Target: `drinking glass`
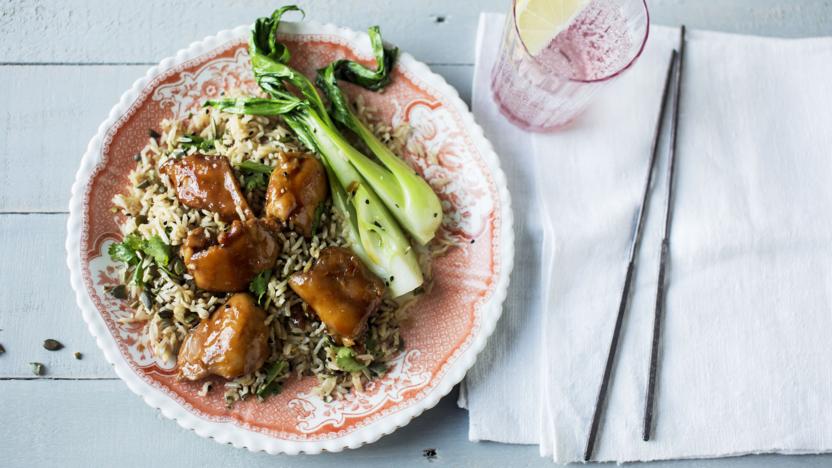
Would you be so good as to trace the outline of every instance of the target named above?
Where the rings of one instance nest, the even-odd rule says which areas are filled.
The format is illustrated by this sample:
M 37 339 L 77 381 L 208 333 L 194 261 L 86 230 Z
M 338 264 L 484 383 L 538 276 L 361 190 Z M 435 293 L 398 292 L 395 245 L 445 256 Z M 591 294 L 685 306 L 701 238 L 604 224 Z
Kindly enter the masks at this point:
M 547 132 L 554 131 L 567 125 L 584 110 L 599 89 L 633 65 L 643 50 L 649 33 L 649 14 L 645 0 L 591 0 L 575 18 L 537 55 L 531 55 L 519 34 L 516 18 L 517 0 L 514 0 L 504 28 L 500 52 L 492 72 L 492 87 L 493 97 L 503 115 L 517 126 L 530 131 Z

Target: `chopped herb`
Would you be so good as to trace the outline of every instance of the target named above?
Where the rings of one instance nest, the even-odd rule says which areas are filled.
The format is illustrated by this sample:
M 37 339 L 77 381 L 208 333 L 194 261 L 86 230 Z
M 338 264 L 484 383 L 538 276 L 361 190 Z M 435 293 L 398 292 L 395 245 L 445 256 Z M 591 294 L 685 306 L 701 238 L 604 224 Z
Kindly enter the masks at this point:
M 131 264 L 137 261 L 138 257 L 136 256 L 136 252 L 125 243 L 117 243 L 111 245 L 108 250 L 109 256 L 115 261 L 119 261 L 124 263 Z
M 249 291 L 253 293 L 256 296 L 258 303 L 262 303 L 262 299 L 265 294 L 267 290 L 268 283 L 271 277 L 272 270 L 268 269 L 261 272 L 250 282 L 249 287 Z
M 207 151 L 211 150 L 215 148 L 215 141 L 212 139 L 207 139 L 197 135 L 189 134 L 180 137 L 178 141 L 181 146 L 186 147 L 195 147 L 201 151 Z
M 249 172 L 259 173 L 269 175 L 273 172 L 273 167 L 269 166 L 265 164 L 255 162 L 253 161 L 247 160 L 237 165 L 238 169 Z
M 153 236 L 142 243 L 142 250 L 148 255 L 152 256 L 158 265 L 164 266 L 168 265 L 170 258 L 170 250 L 168 245 L 158 236 Z
M 56 351 L 61 349 L 65 346 L 64 345 L 58 341 L 54 339 L 46 339 L 43 343 L 43 347 L 46 349 L 50 351 Z
M 336 363 L 337 367 L 346 372 L 358 372 L 368 367 L 366 365 L 356 360 L 356 353 L 352 348 L 346 347 L 338 347 L 336 355 Z
M 253 161 L 248 160 L 236 165 L 238 169 L 247 173 L 244 177 L 244 186 L 246 191 L 251 191 L 258 188 L 265 188 L 268 184 L 268 176 L 273 172 L 273 168 L 265 164 L 258 163 Z
M 36 362 L 31 362 L 28 364 L 30 364 L 33 374 L 37 376 L 41 376 L 45 374 L 45 367 L 42 363 Z
M 267 185 L 267 180 L 265 175 L 260 173 L 252 173 L 244 177 L 244 189 L 248 192 L 252 191 L 259 188 L 265 188 Z
M 311 232 L 314 235 L 317 231 L 320 225 L 320 222 L 323 214 L 324 204 L 320 203 L 316 208 L 313 221 Z
M 74 352 L 74 356 L 76 360 L 81 360 L 83 358 L 83 354 L 80 352 L 76 352 L 78 351 Z
M 256 395 L 262 398 L 271 395 L 280 393 L 282 387 L 279 382 L 275 381 L 277 377 L 285 373 L 288 369 L 288 362 L 281 360 L 272 364 L 263 383 L 256 392 Z
M 365 344 L 365 346 L 367 350 L 371 354 L 376 355 L 378 351 L 378 344 L 376 338 L 372 336 L 370 336 L 366 339 Z
M 130 234 L 124 238 L 122 242 L 113 244 L 109 247 L 108 252 L 112 260 L 124 263 L 129 267 L 133 267 L 133 269 L 131 281 L 136 285 L 143 286 L 143 277 L 144 269 L 142 265 L 142 260 L 138 254 L 139 251 L 153 258 L 156 263 L 163 267 L 169 263 L 170 259 L 170 248 L 158 236 L 154 236 L 146 240 L 142 240 L 137 234 Z

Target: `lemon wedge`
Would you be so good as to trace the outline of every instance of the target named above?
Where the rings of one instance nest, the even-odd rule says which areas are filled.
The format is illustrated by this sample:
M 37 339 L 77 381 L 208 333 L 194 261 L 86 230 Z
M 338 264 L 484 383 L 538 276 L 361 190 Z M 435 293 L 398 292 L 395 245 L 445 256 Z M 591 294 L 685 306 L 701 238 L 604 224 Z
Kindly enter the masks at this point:
M 590 0 L 518 0 L 515 5 L 515 16 L 520 37 L 531 55 L 536 55 L 545 49 L 554 38 L 570 25 L 573 20 L 579 15 Z

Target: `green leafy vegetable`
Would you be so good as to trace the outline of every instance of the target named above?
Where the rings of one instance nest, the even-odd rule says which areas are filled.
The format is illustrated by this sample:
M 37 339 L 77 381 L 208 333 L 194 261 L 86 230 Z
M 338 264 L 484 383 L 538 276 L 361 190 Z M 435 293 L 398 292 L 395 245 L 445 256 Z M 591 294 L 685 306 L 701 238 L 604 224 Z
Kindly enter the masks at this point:
M 272 271 L 269 269 L 263 271 L 256 275 L 254 279 L 250 282 L 249 287 L 249 291 L 253 293 L 257 299 L 258 302 L 262 302 L 262 298 L 267 291 L 268 282 L 270 281 Z
M 164 243 L 161 238 L 157 236 L 154 236 L 143 241 L 142 247 L 142 251 L 153 258 L 159 266 L 167 267 L 170 260 L 170 249 L 168 245 Z
M 121 262 L 127 265 L 128 269 L 132 268 L 131 280 L 135 285 L 143 286 L 143 277 L 144 269 L 140 253 L 153 259 L 159 267 L 165 270 L 171 259 L 170 248 L 160 237 L 156 236 L 144 240 L 136 234 L 130 234 L 123 239 L 122 242 L 113 244 L 109 247 L 108 252 L 112 260 Z
M 419 263 L 406 235 L 367 178 L 381 176 L 388 171 L 380 166 L 375 174 L 366 173 L 352 161 L 371 161 L 368 157 L 349 144 L 330 118 L 323 100 L 311 80 L 289 66 L 290 51 L 276 39 L 281 16 L 287 11 L 300 11 L 296 6 L 287 6 L 277 10 L 269 17 L 258 18 L 250 35 L 249 50 L 252 66 L 257 84 L 271 97 L 224 99 L 209 101 L 205 104 L 231 113 L 275 116 L 279 114 L 301 142 L 311 150 L 319 154 L 327 172 L 335 203 L 347 221 L 350 247 L 375 274 L 383 278 L 395 278 L 389 285 L 392 297 L 398 297 L 420 286 L 423 279 Z M 379 83 L 385 81 L 374 75 L 388 76 L 392 61 L 379 67 L 383 71 L 359 72 L 356 68 L 350 72 L 361 76 L 365 83 L 372 79 Z
M 263 383 L 256 392 L 256 395 L 262 398 L 271 395 L 280 393 L 282 387 L 279 382 L 275 382 L 276 378 L 284 374 L 288 369 L 288 362 L 281 360 L 273 363 L 269 370 Z
M 128 264 L 132 264 L 138 260 L 135 250 L 129 247 L 124 243 L 115 243 L 110 246 L 108 250 L 111 259 Z
M 352 348 L 346 347 L 338 347 L 336 354 L 336 363 L 337 367 L 346 372 L 357 372 L 365 369 L 368 366 L 359 362 L 356 358 L 356 353 Z
M 211 150 L 215 148 L 215 144 L 214 140 L 210 139 L 206 139 L 197 135 L 190 134 L 181 136 L 178 141 L 181 146 L 188 147 L 195 147 L 201 151 L 207 151 Z
M 426 244 L 433 238 L 442 221 L 442 207 L 439 199 L 431 187 L 406 163 L 398 157 L 383 143 L 374 134 L 353 112 L 337 83 L 337 78 L 356 79 L 362 86 L 387 81 L 389 70 L 383 65 L 389 62 L 381 45 L 378 29 L 370 28 L 370 35 L 374 45 L 379 68 L 374 73 L 359 64 L 348 60 L 339 60 L 318 71 L 317 83 L 326 93 L 331 103 L 331 114 L 333 118 L 357 134 L 381 163 L 381 165 L 357 151 L 344 153 L 381 199 L 402 227 L 421 244 Z M 357 70 L 365 70 L 364 75 L 356 75 Z M 375 81 L 370 81 L 371 77 L 375 77 Z

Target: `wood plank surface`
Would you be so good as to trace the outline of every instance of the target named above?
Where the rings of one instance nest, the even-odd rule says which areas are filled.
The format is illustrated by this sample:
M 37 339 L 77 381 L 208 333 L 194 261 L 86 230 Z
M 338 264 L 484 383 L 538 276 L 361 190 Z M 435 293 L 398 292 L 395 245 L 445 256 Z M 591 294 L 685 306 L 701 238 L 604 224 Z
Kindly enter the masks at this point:
M 84 322 L 69 283 L 64 244 L 67 215 L 0 215 L 0 257 L 4 262 L 0 274 L 0 341 L 6 352 L 0 356 L 0 378 L 28 378 L 33 376 L 29 362 L 44 363 L 49 378 L 114 378 L 115 374 L 96 345 Z M 48 338 L 57 339 L 66 346 L 61 351 L 48 351 L 42 347 L 43 341 Z M 76 360 L 73 355 L 76 350 L 83 354 L 82 360 Z
M 194 41 L 240 24 L 250 24 L 254 18 L 268 14 L 277 5 L 288 3 L 268 0 L 203 0 L 197 3 L 187 0 L 152 0 L 117 2 L 105 0 L 1 0 L 0 5 L 0 62 L 73 62 L 96 63 L 155 62 Z M 297 0 L 296 4 L 304 8 L 308 18 L 361 30 L 372 24 L 380 24 L 386 38 L 423 61 L 434 63 L 472 63 L 477 20 L 480 11 L 508 11 L 509 0 L 408 0 Z M 650 0 L 653 22 L 661 24 L 687 23 L 690 27 L 781 36 L 811 36 L 831 33 L 832 16 L 828 0 Z
M 371 445 L 334 454 L 289 456 L 254 453 L 201 438 L 150 409 L 119 380 L 29 381 L 0 381 L 0 392 L 5 402 L 0 409 L 0 465 L 10 467 L 73 466 L 96 467 L 146 467 L 150 466 L 191 467 L 329 467 L 438 467 L 477 468 L 552 467 L 552 462 L 537 456 L 537 447 L 467 442 L 467 417 L 464 410 L 456 408 L 452 398 L 447 398 L 405 427 Z M 653 468 L 754 468 L 762 467 L 797 468 L 816 468 L 828 466 L 830 458 L 819 456 L 783 457 L 762 456 L 729 459 L 652 463 Z M 435 449 L 436 457 L 424 457 L 425 449 Z

